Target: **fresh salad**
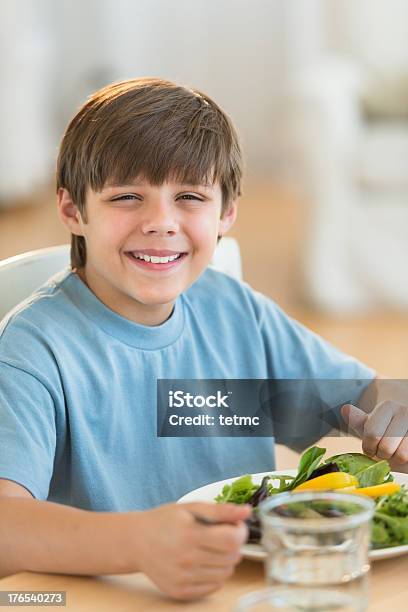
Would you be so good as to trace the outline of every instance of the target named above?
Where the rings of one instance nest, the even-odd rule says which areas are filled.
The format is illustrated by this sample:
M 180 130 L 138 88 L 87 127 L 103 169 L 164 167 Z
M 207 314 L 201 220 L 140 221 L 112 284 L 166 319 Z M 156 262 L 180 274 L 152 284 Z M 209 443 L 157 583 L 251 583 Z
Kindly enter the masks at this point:
M 224 486 L 221 492 L 214 500 L 218 503 L 226 503 L 249 504 L 255 508 L 248 522 L 249 530 L 249 542 L 259 543 L 261 535 L 260 523 L 257 510 L 258 505 L 269 496 L 288 491 L 323 490 L 333 490 L 365 495 L 374 499 L 376 503 L 371 536 L 371 547 L 376 549 L 408 544 L 408 491 L 404 486 L 395 482 L 390 470 L 390 466 L 386 460 L 377 461 L 361 453 L 350 453 L 335 455 L 323 461 L 326 449 L 313 446 L 302 454 L 296 475 L 272 475 L 264 477 L 260 485 L 253 483 L 251 475 L 245 475 Z M 322 516 L 334 516 L 333 510 L 323 508 L 319 511 Z

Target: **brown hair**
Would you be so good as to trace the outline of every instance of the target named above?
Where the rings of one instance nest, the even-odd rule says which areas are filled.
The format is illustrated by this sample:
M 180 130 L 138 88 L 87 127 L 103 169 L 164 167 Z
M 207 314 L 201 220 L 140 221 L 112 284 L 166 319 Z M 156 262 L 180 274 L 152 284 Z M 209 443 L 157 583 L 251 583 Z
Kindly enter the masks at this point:
M 81 108 L 68 125 L 61 143 L 57 163 L 56 176 L 57 190 L 65 187 L 86 222 L 86 194 L 88 187 L 95 191 L 101 191 L 107 182 L 114 184 L 128 184 L 137 177 L 142 177 L 153 185 L 159 185 L 171 178 L 177 182 L 196 184 L 219 181 L 222 192 L 224 212 L 232 201 L 241 195 L 242 167 L 242 154 L 237 133 L 229 117 L 204 93 L 159 78 L 140 78 L 113 83 L 95 92 Z M 84 267 L 86 260 L 86 250 L 85 239 L 81 236 L 71 235 L 71 265 L 75 268 Z

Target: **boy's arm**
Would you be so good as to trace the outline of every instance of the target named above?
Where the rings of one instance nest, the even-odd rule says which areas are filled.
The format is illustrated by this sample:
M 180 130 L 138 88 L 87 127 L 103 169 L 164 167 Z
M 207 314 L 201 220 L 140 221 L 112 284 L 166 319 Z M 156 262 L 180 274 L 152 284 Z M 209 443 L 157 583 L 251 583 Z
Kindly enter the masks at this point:
M 243 521 L 248 518 L 251 509 L 247 506 L 203 503 L 171 504 L 140 512 L 94 512 L 34 499 L 24 487 L 15 484 L 13 490 L 0 479 L 4 490 L 0 497 L 0 577 L 23 571 L 70 574 L 97 575 L 143 571 L 162 591 L 178 599 L 195 599 L 206 595 L 220 588 L 233 571 L 240 558 L 240 547 L 246 541 L 247 531 Z M 196 520 L 195 515 L 206 519 L 207 525 Z
M 123 534 L 130 526 L 126 525 L 126 514 L 122 514 L 119 522 L 116 514 L 90 512 L 54 503 L 34 499 L 25 488 L 11 481 L 0 479 L 0 577 L 22 571 L 30 571 L 90 575 L 124 573 L 138 570 L 136 559 L 132 558 L 132 564 L 126 557 L 127 548 L 123 539 Z M 132 513 L 132 529 L 137 529 L 137 513 Z

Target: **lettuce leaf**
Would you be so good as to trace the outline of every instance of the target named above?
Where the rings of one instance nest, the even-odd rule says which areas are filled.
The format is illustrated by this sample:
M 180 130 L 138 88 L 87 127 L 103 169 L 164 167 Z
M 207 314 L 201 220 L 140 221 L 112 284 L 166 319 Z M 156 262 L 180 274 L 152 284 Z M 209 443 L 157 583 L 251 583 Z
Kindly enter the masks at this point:
M 373 465 L 367 467 L 356 473 L 355 475 L 359 482 L 360 487 L 365 487 L 377 485 L 382 484 L 390 472 L 390 466 L 386 460 L 382 460 L 377 462 Z
M 375 512 L 374 519 L 374 525 L 372 530 L 371 539 L 372 546 L 375 548 L 381 548 L 406 544 L 408 543 L 408 517 L 396 517 L 380 512 Z
M 355 475 L 359 472 L 366 468 L 367 468 L 376 463 L 375 460 L 361 453 L 346 453 L 333 456 L 323 462 L 326 464 L 331 462 L 336 463 L 341 471 L 349 473 Z
M 390 470 L 390 466 L 386 460 L 377 461 L 361 453 L 346 453 L 331 457 L 324 462 L 327 463 L 333 462 L 339 467 L 340 471 L 346 472 L 356 476 L 359 482 L 359 486 L 363 487 L 372 486 L 393 480 Z
M 376 505 L 376 511 L 379 512 L 380 511 L 385 514 L 392 516 L 404 517 L 408 517 L 408 492 L 405 486 L 406 485 L 402 485 L 400 491 L 388 496 L 384 496 L 379 499 Z
M 374 548 L 382 548 L 400 545 L 408 544 L 408 492 L 404 484 L 399 491 L 389 496 L 382 496 L 377 502 L 373 519 L 373 524 L 371 538 L 371 543 Z
M 229 503 L 244 504 L 260 486 L 253 483 L 251 475 L 245 475 L 232 482 L 230 485 L 226 484 L 219 495 L 214 499 L 218 503 Z
M 327 449 L 314 446 L 307 450 L 303 453 L 300 459 L 298 468 L 298 472 L 294 480 L 290 484 L 290 489 L 294 488 L 302 483 L 307 480 L 316 468 L 317 467 L 326 451 Z

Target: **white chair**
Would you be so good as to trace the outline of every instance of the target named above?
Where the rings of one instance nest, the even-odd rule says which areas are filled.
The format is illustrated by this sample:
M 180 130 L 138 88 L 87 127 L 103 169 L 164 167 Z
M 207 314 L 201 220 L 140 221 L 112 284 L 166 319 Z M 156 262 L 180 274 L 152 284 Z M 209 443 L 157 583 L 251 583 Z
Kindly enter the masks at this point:
M 45 248 L 28 252 L 0 261 L 0 321 L 10 309 L 26 298 L 49 278 L 70 265 L 70 245 L 64 245 Z M 227 237 L 221 240 L 216 249 L 211 266 L 238 279 L 242 279 L 242 269 L 239 245 L 235 239 Z

